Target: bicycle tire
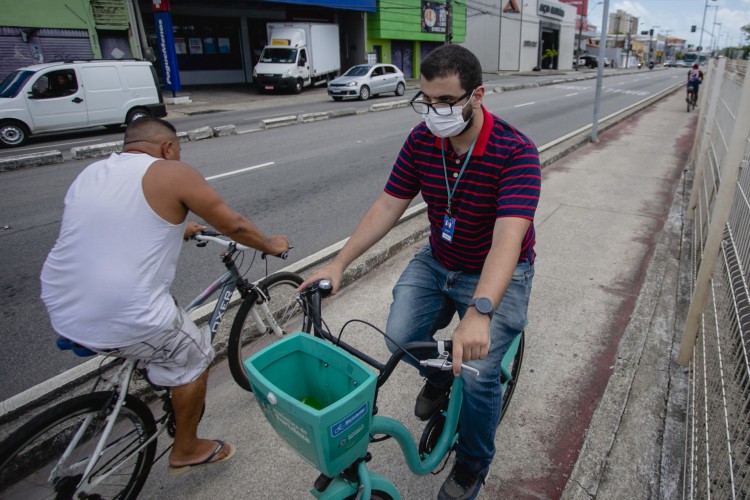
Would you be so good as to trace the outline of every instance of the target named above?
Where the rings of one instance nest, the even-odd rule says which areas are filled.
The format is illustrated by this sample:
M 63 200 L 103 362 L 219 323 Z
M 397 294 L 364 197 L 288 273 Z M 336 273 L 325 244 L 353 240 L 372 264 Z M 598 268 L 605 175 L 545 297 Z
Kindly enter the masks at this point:
M 525 345 L 525 331 L 522 331 L 517 351 L 514 357 L 509 371 L 510 373 L 510 378 L 502 389 L 503 394 L 502 399 L 502 408 L 499 422 L 501 422 L 507 410 L 515 390 L 520 372 L 522 364 Z
M 117 395 L 110 391 L 90 393 L 73 398 L 53 407 L 38 415 L 11 434 L 0 446 L 0 496 L 4 498 L 33 499 L 51 498 L 60 499 L 72 499 L 83 472 L 88 462 L 87 458 L 97 444 L 106 416 L 110 414 Z M 154 417 L 146 404 L 134 396 L 127 395 L 101 457 L 89 478 L 101 478 L 117 461 L 148 440 L 156 431 Z M 82 493 L 75 498 L 100 498 L 135 499 L 145 483 L 153 463 L 157 444 L 156 438 L 111 476 L 103 478 L 102 483 Z M 91 430 L 87 431 L 78 446 L 73 449 L 69 458 L 61 467 L 63 474 L 51 479 L 51 471 L 74 435 L 83 419 L 90 414 L 93 418 Z
M 252 391 L 244 366 L 244 361 L 260 349 L 274 342 L 278 337 L 264 320 L 262 330 L 252 317 L 251 311 L 256 305 L 263 304 L 264 298 L 254 291 L 245 298 L 240 306 L 232 324 L 228 344 L 228 362 L 231 374 L 238 385 L 248 391 Z M 284 335 L 291 332 L 302 331 L 309 333 L 310 327 L 295 299 L 295 290 L 302 284 L 303 280 L 299 275 L 289 272 L 279 272 L 265 278 L 256 286 L 270 301 L 269 307 L 276 322 L 282 329 Z

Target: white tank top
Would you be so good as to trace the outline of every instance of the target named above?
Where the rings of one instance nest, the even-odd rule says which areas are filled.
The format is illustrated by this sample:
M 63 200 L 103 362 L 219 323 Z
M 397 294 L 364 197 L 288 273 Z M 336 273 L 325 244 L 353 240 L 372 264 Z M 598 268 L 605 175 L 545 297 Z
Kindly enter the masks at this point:
M 120 153 L 93 164 L 79 175 L 67 192 L 60 234 L 43 267 L 41 276 L 42 298 L 48 310 L 53 328 L 62 336 L 90 347 L 106 349 L 126 346 L 143 340 L 171 326 L 177 311 L 170 292 L 181 247 L 185 223 L 177 225 L 167 222 L 155 213 L 146 201 L 142 187 L 142 179 L 151 164 L 158 159 L 145 154 Z

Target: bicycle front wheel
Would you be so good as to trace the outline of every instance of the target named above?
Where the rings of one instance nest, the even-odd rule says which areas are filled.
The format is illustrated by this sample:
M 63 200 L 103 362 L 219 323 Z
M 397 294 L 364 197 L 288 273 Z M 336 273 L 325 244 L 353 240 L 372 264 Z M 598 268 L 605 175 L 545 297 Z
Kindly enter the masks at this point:
M 252 390 L 244 366 L 244 361 L 258 351 L 289 333 L 303 331 L 309 333 L 310 327 L 295 299 L 295 291 L 304 281 L 299 275 L 289 272 L 279 272 L 264 279 L 256 286 L 257 290 L 244 299 L 237 313 L 231 328 L 228 345 L 228 362 L 234 381 L 248 392 Z
M 502 392 L 502 408 L 500 418 L 500 422 L 503 419 L 515 390 L 522 364 L 525 345 L 525 330 L 520 333 L 520 338 L 516 353 L 508 369 L 510 376 L 507 380 L 504 376 L 501 376 Z
M 114 392 L 97 392 L 76 397 L 51 408 L 31 420 L 8 437 L 0 446 L 0 498 L 18 500 L 91 498 L 106 499 L 136 499 L 147 478 L 153 462 L 156 449 L 156 438 L 144 448 L 136 452 L 155 433 L 155 421 L 147 405 L 133 395 L 127 395 L 99 457 L 87 477 L 83 477 L 102 435 L 107 417 L 112 413 L 116 397 Z

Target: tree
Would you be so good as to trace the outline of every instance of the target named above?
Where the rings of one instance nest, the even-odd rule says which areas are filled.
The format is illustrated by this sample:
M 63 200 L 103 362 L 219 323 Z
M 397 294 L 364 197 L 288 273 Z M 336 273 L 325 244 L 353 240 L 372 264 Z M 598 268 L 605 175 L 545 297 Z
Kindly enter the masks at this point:
M 546 59 L 550 59 L 549 64 L 549 69 L 552 69 L 553 60 L 552 59 L 560 53 L 556 50 L 552 49 L 546 49 L 543 55 L 542 56 L 542 65 L 544 64 L 544 60 Z
M 746 41 L 750 42 L 750 24 L 749 24 L 740 28 L 741 30 L 744 34 L 747 39 Z

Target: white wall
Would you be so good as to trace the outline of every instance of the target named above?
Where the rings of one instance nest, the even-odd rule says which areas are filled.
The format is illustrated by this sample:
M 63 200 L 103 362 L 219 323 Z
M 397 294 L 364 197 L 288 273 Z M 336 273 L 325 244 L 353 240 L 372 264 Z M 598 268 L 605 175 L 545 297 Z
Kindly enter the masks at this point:
M 500 33 L 500 20 L 497 15 L 480 13 L 469 5 L 467 6 L 466 39 L 461 45 L 472 51 L 478 58 L 484 72 L 495 72 L 498 68 L 498 60 Z M 482 1 L 482 10 L 490 12 L 500 12 L 500 0 Z

